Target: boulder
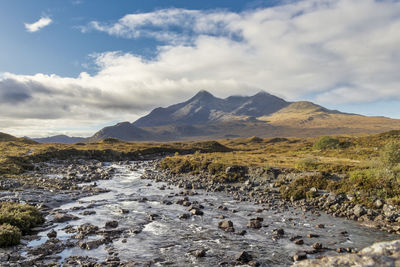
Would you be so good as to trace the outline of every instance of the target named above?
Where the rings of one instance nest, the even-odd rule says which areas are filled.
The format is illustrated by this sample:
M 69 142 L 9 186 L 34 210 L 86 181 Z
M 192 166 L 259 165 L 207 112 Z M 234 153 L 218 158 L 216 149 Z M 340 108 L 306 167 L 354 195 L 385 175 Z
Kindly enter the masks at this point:
M 118 221 L 109 221 L 105 223 L 105 228 L 117 228 L 118 226 Z
M 244 264 L 248 263 L 253 260 L 253 259 L 252 255 L 245 251 L 243 251 L 239 253 L 235 256 L 235 259 L 236 261 Z

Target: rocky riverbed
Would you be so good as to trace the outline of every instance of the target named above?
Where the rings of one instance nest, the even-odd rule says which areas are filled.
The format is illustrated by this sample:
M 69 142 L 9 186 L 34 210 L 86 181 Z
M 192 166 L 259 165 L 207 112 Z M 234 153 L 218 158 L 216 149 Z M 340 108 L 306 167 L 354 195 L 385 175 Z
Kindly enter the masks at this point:
M 30 266 L 34 265 L 93 266 L 219 266 L 245 265 L 256 266 L 290 266 L 293 261 L 330 255 L 334 256 L 355 252 L 378 241 L 395 240 L 396 235 L 364 227 L 355 222 L 331 216 L 303 206 L 295 207 L 280 199 L 277 192 L 270 185 L 279 174 L 272 171 L 256 175 L 242 184 L 222 184 L 203 181 L 201 177 L 173 176 L 155 169 L 156 162 L 122 162 L 110 164 L 93 161 L 78 161 L 54 162 L 37 164 L 35 172 L 28 173 L 19 179 L 5 180 L 2 184 L 1 200 L 17 201 L 37 205 L 46 215 L 46 223 L 31 236 L 26 236 L 20 246 L 0 250 L 0 261 L 2 266 Z

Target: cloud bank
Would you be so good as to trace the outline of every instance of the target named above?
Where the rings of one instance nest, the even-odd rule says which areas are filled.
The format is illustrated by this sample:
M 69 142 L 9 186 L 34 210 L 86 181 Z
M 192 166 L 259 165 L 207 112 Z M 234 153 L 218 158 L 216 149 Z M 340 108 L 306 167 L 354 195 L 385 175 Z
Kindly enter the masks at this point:
M 262 89 L 290 100 L 306 98 L 324 104 L 356 103 L 391 100 L 400 100 L 400 77 L 398 73 L 400 66 L 400 2 L 392 0 L 313 0 L 296 2 L 273 7 L 235 13 L 222 10 L 207 11 L 179 9 L 165 9 L 147 13 L 129 14 L 114 22 L 94 21 L 81 28 L 83 32 L 100 31 L 115 37 L 132 39 L 143 38 L 154 38 L 160 42 L 156 57 L 150 60 L 134 54 L 111 51 L 94 55 L 94 62 L 100 71 L 92 75 L 83 72 L 76 78 L 40 74 L 29 76 L 6 73 L 0 79 L 0 122 L 10 120 L 32 120 L 28 123 L 49 122 L 49 129 L 54 130 L 68 123 L 78 126 L 96 125 L 111 121 L 135 120 L 139 116 L 157 106 L 165 106 L 185 99 L 201 89 L 208 90 L 218 96 L 223 97 L 233 94 L 249 95 Z M 8 129 L 22 131 L 16 125 Z
M 41 17 L 39 20 L 31 24 L 27 23 L 24 24 L 27 31 L 30 32 L 36 32 L 45 27 L 51 24 L 52 23 L 52 19 L 48 17 Z

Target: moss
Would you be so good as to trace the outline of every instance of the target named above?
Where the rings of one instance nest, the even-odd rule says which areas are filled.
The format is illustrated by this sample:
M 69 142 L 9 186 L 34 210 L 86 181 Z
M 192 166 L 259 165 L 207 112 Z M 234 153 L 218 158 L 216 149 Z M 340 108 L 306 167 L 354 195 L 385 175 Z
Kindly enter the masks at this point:
M 5 223 L 7 224 L 1 224 L 0 227 L 0 247 L 5 247 L 9 246 L 18 245 L 20 242 L 21 236 L 22 234 L 19 228 L 15 226 Z
M 30 229 L 44 223 L 44 218 L 36 208 L 32 206 L 26 204 L 22 204 L 11 202 L 0 202 L 0 224 L 9 224 L 15 226 L 19 228 L 24 235 L 30 232 Z

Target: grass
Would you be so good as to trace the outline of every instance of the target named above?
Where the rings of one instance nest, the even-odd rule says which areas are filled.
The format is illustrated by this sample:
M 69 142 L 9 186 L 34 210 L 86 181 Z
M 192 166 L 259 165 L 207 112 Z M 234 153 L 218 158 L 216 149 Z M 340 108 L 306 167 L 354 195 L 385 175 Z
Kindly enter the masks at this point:
M 262 167 L 262 168 L 277 167 L 296 169 L 302 171 L 316 171 L 329 174 L 341 174 L 350 177 L 338 181 L 328 180 L 324 183 L 315 184 L 305 180 L 301 181 L 295 181 L 293 186 L 298 185 L 302 188 L 301 192 L 296 192 L 290 188 L 283 196 L 288 197 L 292 191 L 296 199 L 299 195 L 304 197 L 311 187 L 345 193 L 357 193 L 355 198 L 358 202 L 369 204 L 377 197 L 396 203 L 400 192 L 397 171 L 400 167 L 396 160 L 400 159 L 399 147 L 400 131 L 390 131 L 385 133 L 369 135 L 343 135 L 327 137 L 291 138 L 261 138 L 257 137 L 228 139 L 224 139 L 216 141 L 151 143 L 147 142 L 125 142 L 110 138 L 103 141 L 92 143 L 78 143 L 70 145 L 60 144 L 40 144 L 16 138 L 5 137 L 6 141 L 0 141 L 0 175 L 7 176 L 13 176 L 33 168 L 32 163 L 51 159 L 86 158 L 108 161 L 113 160 L 139 159 L 148 155 L 173 155 L 163 159 L 160 166 L 174 173 L 190 173 L 194 174 L 207 173 L 211 175 L 212 179 L 229 182 L 243 180 L 243 176 L 225 172 L 228 166 Z

